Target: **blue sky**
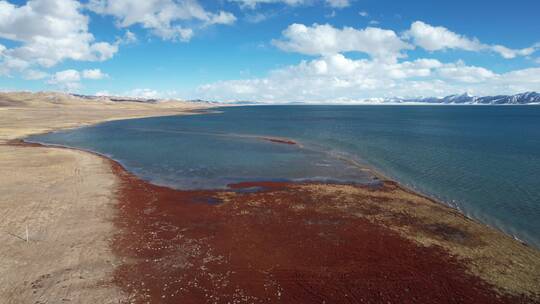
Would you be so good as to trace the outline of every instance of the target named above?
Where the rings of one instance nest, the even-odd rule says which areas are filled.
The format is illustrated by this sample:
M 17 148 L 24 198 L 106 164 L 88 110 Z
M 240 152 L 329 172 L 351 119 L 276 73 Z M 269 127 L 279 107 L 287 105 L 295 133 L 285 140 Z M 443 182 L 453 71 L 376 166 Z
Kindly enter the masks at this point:
M 90 94 L 101 94 L 190 99 L 199 98 L 224 101 L 253 100 L 272 102 L 302 101 L 309 102 L 355 102 L 366 98 L 436 96 L 467 92 L 480 95 L 517 93 L 523 91 L 540 91 L 540 23 L 537 15 L 540 10 L 540 2 L 532 0 L 487 1 L 291 0 L 223 0 L 219 1 L 171 0 L 130 1 L 126 0 L 43 0 L 21 1 L 0 1 L 0 90 L 56 90 Z

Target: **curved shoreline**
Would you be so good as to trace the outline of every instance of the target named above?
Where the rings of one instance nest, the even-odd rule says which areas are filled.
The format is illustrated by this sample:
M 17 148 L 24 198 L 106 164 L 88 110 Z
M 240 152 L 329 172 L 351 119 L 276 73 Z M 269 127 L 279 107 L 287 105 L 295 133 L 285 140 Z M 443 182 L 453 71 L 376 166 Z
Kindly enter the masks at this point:
M 372 165 L 365 163 L 361 163 L 351 157 L 334 155 L 329 156 L 350 164 L 361 171 L 368 172 L 380 181 L 386 181 L 396 183 L 400 188 L 413 194 L 419 196 L 455 210 L 465 217 L 489 228 L 497 231 L 507 236 L 524 245 L 533 247 L 540 250 L 539 248 L 519 238 L 518 236 L 506 231 L 501 227 L 485 222 L 472 215 L 466 213 L 457 206 L 437 197 L 432 194 L 425 193 L 396 179 L 389 177 L 380 170 Z M 225 137 L 236 137 L 257 139 L 277 144 L 281 144 L 295 146 L 301 149 L 306 149 L 306 146 L 299 141 L 289 138 L 264 135 L 216 133 L 185 131 L 171 131 L 148 129 L 139 129 L 145 131 L 154 131 L 185 134 L 195 134 Z M 52 133 L 61 130 L 54 130 L 41 133 L 33 134 L 21 139 L 14 139 L 15 143 L 18 140 L 27 143 L 33 143 L 46 146 L 78 150 L 94 154 L 117 162 L 125 169 L 125 165 L 109 156 L 92 150 L 57 144 L 48 144 L 37 142 L 28 141 L 26 138 L 30 136 L 42 135 Z M 221 111 L 213 109 L 188 110 L 187 115 L 221 114 Z M 166 117 L 171 115 L 166 116 L 138 117 L 126 119 L 120 119 L 114 121 Z M 60 129 L 65 130 L 83 128 L 89 126 L 80 126 L 72 128 Z M 108 120 L 91 125 L 94 126 L 108 122 Z M 313 149 L 309 149 L 313 151 L 320 152 L 319 150 Z M 344 185 L 352 182 L 344 181 Z
M 232 186 L 233 191 L 179 191 L 145 182 L 128 171 L 118 162 L 92 151 L 57 146 L 44 149 L 78 151 L 99 156 L 110 168 L 120 183 L 115 186 L 116 202 L 114 252 L 123 262 L 114 266 L 114 285 L 121 288 L 125 295 L 141 302 L 146 294 L 155 302 L 174 302 L 175 297 L 161 289 L 175 279 L 185 281 L 170 287 L 179 291 L 189 288 L 189 299 L 202 299 L 215 282 L 207 280 L 235 274 L 227 278 L 246 292 L 240 295 L 228 287 L 210 295 L 233 300 L 253 296 L 279 300 L 321 299 L 351 301 L 345 294 L 372 301 L 395 300 L 398 296 L 403 301 L 418 299 L 422 302 L 443 303 L 450 301 L 485 303 L 523 303 L 540 302 L 540 255 L 537 250 L 522 245 L 492 227 L 468 218 L 461 212 L 405 186 L 385 179 L 381 189 L 362 186 L 318 183 L 250 183 Z M 376 291 L 382 292 L 384 296 L 377 297 Z M 437 298 L 437 291 L 446 298 Z M 260 289 L 263 284 L 269 293 Z M 261 278 L 261 272 L 270 275 Z M 424 281 L 423 276 L 433 280 Z M 192 277 L 186 280 L 185 273 Z
M 235 196 L 250 195 L 255 196 L 270 193 L 274 196 L 278 193 L 284 193 L 284 198 L 278 200 L 285 200 L 290 195 L 294 195 L 299 188 L 304 194 L 306 189 L 319 189 L 315 191 L 325 193 L 330 190 L 330 201 L 340 197 L 340 191 L 366 191 L 386 193 L 399 193 L 399 199 L 405 199 L 411 202 L 421 201 L 419 206 L 427 205 L 428 209 L 435 209 L 442 214 L 458 221 L 461 224 L 419 224 L 414 221 L 423 221 L 414 216 L 403 226 L 402 211 L 392 213 L 390 218 L 382 220 L 376 217 L 372 218 L 372 211 L 363 211 L 368 213 L 359 217 L 366 220 L 374 225 L 384 227 L 404 240 L 415 243 L 419 250 L 426 250 L 421 248 L 443 248 L 445 253 L 440 252 L 435 255 L 451 254 L 445 258 L 439 257 L 435 259 L 442 259 L 454 267 L 465 267 L 466 271 L 460 271 L 461 275 L 471 271 L 480 280 L 475 283 L 469 282 L 468 284 L 480 284 L 478 288 L 484 290 L 482 294 L 490 299 L 485 303 L 491 303 L 496 299 L 502 303 L 526 303 L 540 300 L 540 291 L 518 284 L 519 288 L 512 287 L 508 290 L 504 282 L 518 280 L 524 270 L 522 269 L 502 281 L 492 280 L 488 277 L 488 271 L 484 268 L 464 261 L 477 259 L 480 257 L 468 256 L 469 251 L 478 251 L 478 244 L 484 243 L 483 238 L 465 231 L 469 230 L 468 225 L 484 227 L 476 229 L 487 235 L 488 242 L 493 241 L 492 236 L 498 242 L 503 242 L 505 248 L 511 245 L 512 254 L 521 250 L 527 260 L 532 251 L 527 247 L 520 245 L 508 236 L 492 228 L 467 217 L 459 211 L 427 197 L 421 195 L 402 186 L 396 182 L 383 180 L 383 189 L 372 189 L 368 186 L 356 185 L 342 185 L 314 183 L 267 183 L 263 182 L 243 183 L 231 186 L 229 190 L 202 190 L 182 191 L 154 185 L 139 178 L 125 169 L 121 164 L 116 161 L 98 153 L 69 147 L 48 146 L 35 143 L 28 143 L 21 141 L 8 143 L 8 144 L 35 147 L 39 146 L 54 149 L 64 149 L 80 151 L 98 156 L 108 162 L 116 176 L 122 181 L 118 194 L 119 198 L 120 210 L 132 208 L 133 200 L 138 200 L 139 196 L 143 197 L 149 192 L 164 193 L 156 196 L 147 197 L 148 201 L 152 202 L 150 207 L 147 202 L 134 203 L 141 205 L 132 211 L 139 214 L 136 221 L 138 224 L 141 215 L 146 213 L 146 211 L 167 202 L 171 200 L 175 201 L 184 200 L 188 197 L 197 197 L 195 201 L 206 206 L 205 212 L 212 210 L 207 208 L 221 208 L 209 203 L 214 201 L 225 202 L 230 206 L 231 202 L 227 202 L 227 197 L 231 195 Z M 136 262 L 122 265 L 116 273 L 114 281 L 117 286 L 122 288 L 124 293 L 133 295 L 132 282 L 132 277 L 141 275 L 139 267 L 144 267 Z M 137 241 L 128 236 L 129 240 L 122 241 L 122 245 L 114 245 L 115 251 L 123 260 L 139 260 L 138 253 L 132 252 L 126 253 L 123 247 Z M 117 227 L 119 222 L 124 222 L 115 239 L 121 239 L 139 230 L 131 224 L 126 224 L 121 216 L 115 220 Z M 159 280 L 160 275 L 155 274 L 152 280 L 142 284 L 161 286 L 166 283 Z M 530 257 L 539 264 L 533 267 L 534 272 L 540 266 L 540 254 L 532 248 L 534 254 Z M 454 261 L 445 260 L 451 256 L 455 256 L 459 259 Z M 491 288 L 495 288 L 496 292 L 492 294 L 494 298 L 489 297 Z M 169 224 L 174 226 L 176 221 L 184 221 L 179 218 Z M 159 215 L 160 221 L 169 216 Z M 474 302 L 481 303 L 485 300 L 476 299 Z M 419 232 L 423 236 L 419 238 L 415 234 Z M 412 207 L 400 206 L 406 210 Z M 534 281 L 540 282 L 540 278 L 536 277 Z M 504 260 L 510 256 L 503 254 Z M 434 218 L 435 223 L 441 219 Z M 386 215 L 389 211 L 380 212 Z M 506 295 L 501 298 L 500 292 Z M 371 207 L 377 209 L 378 204 Z M 406 212 L 416 212 L 412 209 Z M 157 295 L 145 294 L 152 297 Z M 249 189 L 244 193 L 242 189 Z M 161 242 L 170 242 L 165 239 Z M 151 222 L 146 224 L 154 226 Z M 136 194 L 128 194 L 133 192 Z M 399 204 L 404 204 L 400 201 Z

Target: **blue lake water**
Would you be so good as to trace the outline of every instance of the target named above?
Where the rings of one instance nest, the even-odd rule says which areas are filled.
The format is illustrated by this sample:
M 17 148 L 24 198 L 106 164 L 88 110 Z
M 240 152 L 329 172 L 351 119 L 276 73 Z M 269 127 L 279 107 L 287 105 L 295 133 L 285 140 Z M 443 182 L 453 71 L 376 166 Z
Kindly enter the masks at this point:
M 540 248 L 540 107 L 529 106 L 259 106 L 222 108 L 220 113 L 186 116 L 163 117 L 109 122 L 86 128 L 58 132 L 32 137 L 32 141 L 70 146 L 91 150 L 107 155 L 119 161 L 131 171 L 152 182 L 181 189 L 225 187 L 229 183 L 252 180 L 315 180 L 373 182 L 373 176 L 357 167 L 358 163 L 373 168 L 411 188 L 441 200 L 461 210 L 466 214 L 500 229 Z M 262 140 L 261 136 L 292 138 L 301 145 L 277 144 Z

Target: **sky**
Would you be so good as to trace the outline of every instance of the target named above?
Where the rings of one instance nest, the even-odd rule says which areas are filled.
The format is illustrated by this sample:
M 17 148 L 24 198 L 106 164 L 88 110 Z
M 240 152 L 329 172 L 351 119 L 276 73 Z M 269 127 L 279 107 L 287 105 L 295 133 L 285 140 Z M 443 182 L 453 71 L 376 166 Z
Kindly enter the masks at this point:
M 61 91 L 92 95 L 114 95 L 153 98 L 201 99 L 226 102 L 230 101 L 347 103 L 377 98 L 443 96 L 466 93 L 477 95 L 513 94 L 528 91 L 540 91 L 540 0 L 493 1 L 371 0 L 190 0 L 90 0 L 84 1 L 62 0 L 0 0 L 0 91 Z

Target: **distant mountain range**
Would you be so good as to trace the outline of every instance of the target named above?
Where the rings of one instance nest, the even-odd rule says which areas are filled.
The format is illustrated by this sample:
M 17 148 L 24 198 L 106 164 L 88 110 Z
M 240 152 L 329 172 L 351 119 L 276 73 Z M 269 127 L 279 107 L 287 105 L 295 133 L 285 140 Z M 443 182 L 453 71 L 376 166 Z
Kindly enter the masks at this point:
M 392 104 L 435 104 L 458 105 L 460 104 L 465 105 L 515 105 L 540 104 L 540 93 L 534 92 L 527 92 L 513 95 L 479 96 L 474 96 L 466 93 L 461 95 L 452 95 L 444 97 L 413 98 L 393 98 L 366 100 L 365 103 Z
M 403 98 L 396 97 L 390 98 L 376 98 L 344 103 L 351 104 L 415 104 L 468 105 L 530 105 L 535 104 L 540 105 L 540 93 L 534 92 L 527 92 L 514 95 L 478 96 L 474 96 L 467 93 L 459 95 L 452 95 L 444 97 Z M 94 96 L 75 94 L 71 95 L 85 99 L 101 99 L 105 98 L 111 101 L 120 102 L 125 101 L 149 103 L 154 103 L 162 101 L 158 99 L 136 98 L 132 97 Z M 227 102 L 224 104 L 237 105 L 250 105 L 267 104 L 267 103 L 251 101 L 238 101 L 234 102 Z M 201 100 L 188 100 L 188 102 L 215 104 L 220 104 L 220 102 Z M 288 103 L 291 104 L 304 104 L 302 103 Z
M 347 101 L 343 102 L 337 101 L 337 103 L 344 104 L 407 104 L 460 105 L 533 105 L 535 104 L 540 105 L 540 93 L 534 92 L 527 92 L 514 95 L 479 96 L 474 96 L 467 93 L 459 95 L 452 95 L 444 97 L 403 98 L 398 97 L 388 98 L 375 98 L 356 101 Z M 267 104 L 261 102 L 239 101 L 237 102 L 230 102 L 227 104 L 244 105 L 248 105 Z M 290 104 L 306 104 L 301 102 L 291 102 Z

